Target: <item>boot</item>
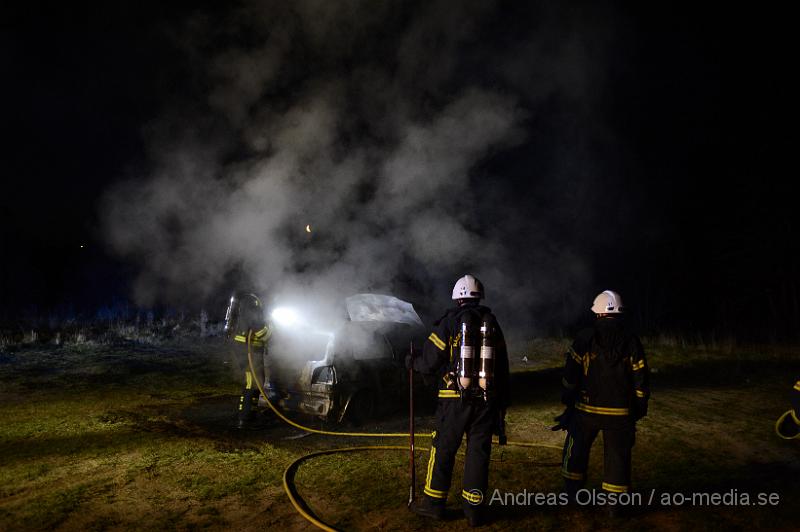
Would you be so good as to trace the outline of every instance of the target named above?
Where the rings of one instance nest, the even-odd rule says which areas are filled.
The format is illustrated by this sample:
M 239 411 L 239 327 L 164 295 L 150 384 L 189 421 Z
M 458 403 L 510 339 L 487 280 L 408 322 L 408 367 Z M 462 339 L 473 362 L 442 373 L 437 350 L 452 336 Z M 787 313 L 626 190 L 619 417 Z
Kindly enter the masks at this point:
M 423 498 L 413 501 L 409 507 L 411 511 L 418 515 L 436 520 L 443 520 L 445 513 L 445 500 L 443 499 L 440 501 L 424 495 Z
M 469 513 L 465 512 L 465 516 L 467 520 L 468 525 L 473 528 L 485 526 L 483 525 L 487 523 L 483 511 L 473 511 Z
M 581 480 L 577 480 L 565 479 L 565 483 L 564 492 L 568 498 L 568 506 L 576 506 L 576 497 L 579 490 L 583 488 L 585 481 Z
M 240 396 L 237 428 L 242 429 L 249 428 L 253 426 L 256 419 L 256 412 L 258 401 L 258 393 L 254 394 L 251 390 L 247 390 Z
M 625 517 L 625 508 L 618 504 L 609 504 L 607 507 L 607 513 L 609 518 L 614 519 Z
M 251 428 L 255 425 L 256 417 L 256 412 L 249 410 L 245 412 L 240 412 L 237 423 L 237 429 L 246 429 Z

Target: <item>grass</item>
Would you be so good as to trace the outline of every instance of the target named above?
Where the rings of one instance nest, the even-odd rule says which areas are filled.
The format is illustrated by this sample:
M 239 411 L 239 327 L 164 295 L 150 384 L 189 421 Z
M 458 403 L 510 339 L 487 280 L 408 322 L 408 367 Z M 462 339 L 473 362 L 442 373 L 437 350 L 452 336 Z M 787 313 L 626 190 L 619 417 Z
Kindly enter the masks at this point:
M 313 436 L 287 440 L 297 432 L 274 422 L 257 431 L 241 433 L 231 428 L 239 386 L 237 365 L 223 345 L 211 341 L 197 344 L 28 346 L 0 354 L 0 530 L 238 529 L 306 529 L 310 526 L 291 508 L 281 486 L 281 473 L 291 461 L 309 452 L 333 447 L 399 442 Z M 495 521 L 489 529 L 706 529 L 795 528 L 800 490 L 794 481 L 800 469 L 798 442 L 777 440 L 771 429 L 775 418 L 788 408 L 788 393 L 796 376 L 796 352 L 792 347 L 690 346 L 667 342 L 646 345 L 654 375 L 650 415 L 639 424 L 634 452 L 634 479 L 636 488 L 659 499 L 668 492 L 779 493 L 782 502 L 776 507 L 704 507 L 655 505 L 639 511 L 622 523 L 610 521 L 598 508 L 491 506 Z M 309 460 L 297 473 L 296 485 L 310 507 L 326 521 L 344 529 L 418 530 L 463 528 L 460 518 L 437 525 L 407 513 L 407 455 L 399 452 L 373 451 L 365 453 L 323 456 Z M 561 445 L 563 434 L 547 430 L 561 409 L 557 401 L 564 340 L 535 340 L 512 348 L 514 403 L 507 416 L 509 439 Z M 494 447 L 490 484 L 502 492 L 557 492 L 561 487 L 558 450 Z M 602 441 L 597 442 L 591 457 L 589 487 L 598 487 L 602 479 Z M 406 421 L 402 413 L 369 425 L 365 430 L 403 430 Z M 462 461 L 458 458 L 449 507 L 457 510 Z M 432 429 L 432 413 L 423 411 L 418 423 L 420 433 Z M 417 454 L 418 482 L 424 475 L 428 454 Z

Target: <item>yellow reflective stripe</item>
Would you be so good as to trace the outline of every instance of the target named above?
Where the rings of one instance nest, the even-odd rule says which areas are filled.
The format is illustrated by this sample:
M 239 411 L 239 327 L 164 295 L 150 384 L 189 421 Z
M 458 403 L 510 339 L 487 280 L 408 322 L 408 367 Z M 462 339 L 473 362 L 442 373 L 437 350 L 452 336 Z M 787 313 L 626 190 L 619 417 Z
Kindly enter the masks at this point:
M 251 342 L 250 342 L 252 346 L 260 347 L 264 345 L 264 342 L 260 340 L 256 339 L 251 339 Z M 235 335 L 234 340 L 238 342 L 247 343 L 247 339 L 245 336 L 241 335 Z
M 474 494 L 462 489 L 462 497 L 469 502 L 475 504 L 479 504 L 482 500 L 482 496 L 476 493 Z
M 795 413 L 794 409 L 793 409 L 789 411 L 792 418 L 796 425 L 800 426 L 800 421 L 797 417 Z
M 252 375 L 250 371 L 246 371 L 246 389 L 250 390 L 251 388 L 252 390 Z
M 443 390 L 439 390 L 438 395 L 439 398 L 460 398 L 460 396 L 459 392 L 452 390 L 447 390 L 441 389 Z
M 431 497 L 441 499 L 445 499 L 447 498 L 447 494 L 445 492 L 441 492 L 425 487 L 423 491 L 427 495 Z
M 261 338 L 266 336 L 268 338 L 271 332 L 269 325 L 266 326 L 260 330 L 254 333 L 255 338 Z
M 567 446 L 567 449 L 564 455 L 562 466 L 562 472 L 567 472 L 567 465 L 570 458 L 573 444 L 574 440 L 570 434 L 569 438 L 569 442 Z
M 793 389 L 799 391 L 800 391 L 800 381 L 799 381 L 794 385 Z
M 432 442 L 431 447 L 427 471 L 424 491 L 433 497 L 442 498 L 442 497 L 429 494 L 428 490 L 434 491 L 430 487 L 432 477 L 432 473 L 435 461 L 435 455 L 436 449 Z M 436 435 L 436 431 L 433 431 L 431 435 L 432 441 Z
M 644 398 L 646 395 L 645 391 L 637 390 L 635 392 L 637 397 L 642 398 Z
M 561 473 L 564 478 L 571 480 L 583 480 L 584 476 L 582 473 L 573 473 L 562 469 Z
M 632 362 L 632 367 L 633 371 L 638 371 L 644 368 L 645 363 L 644 359 L 643 359 L 636 362 Z
M 564 387 L 565 388 L 571 390 L 575 388 L 576 386 L 576 384 L 571 384 L 564 378 L 562 378 L 562 384 Z
M 570 347 L 569 352 L 571 356 L 578 364 L 582 364 L 583 361 L 581 356 L 576 353 L 572 347 Z
M 601 407 L 589 405 L 579 402 L 575 404 L 576 409 L 589 413 L 599 414 L 606 415 L 629 415 L 629 408 Z
M 606 491 L 617 493 L 624 493 L 628 491 L 630 487 L 623 485 L 617 485 L 605 482 L 602 482 L 602 489 Z
M 432 332 L 428 339 L 440 350 L 444 351 L 446 347 L 446 346 L 445 342 L 440 339 L 436 334 L 435 332 Z

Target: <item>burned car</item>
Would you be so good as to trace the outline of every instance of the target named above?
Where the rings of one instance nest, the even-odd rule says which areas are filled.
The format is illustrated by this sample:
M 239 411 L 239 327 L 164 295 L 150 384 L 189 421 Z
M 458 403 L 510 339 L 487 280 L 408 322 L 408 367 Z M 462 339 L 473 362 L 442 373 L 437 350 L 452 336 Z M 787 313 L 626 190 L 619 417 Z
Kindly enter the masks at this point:
M 280 307 L 271 311 L 275 327 L 269 350 L 268 379 L 277 397 L 278 406 L 285 411 L 310 415 L 325 421 L 362 423 L 374 415 L 396 409 L 405 404 L 408 393 L 408 375 L 403 362 L 412 344 L 419 350 L 426 336 L 422 322 L 411 304 L 392 296 L 373 294 L 359 294 L 347 298 L 344 302 L 345 312 L 340 322 L 329 332 L 319 330 L 307 323 L 290 308 Z

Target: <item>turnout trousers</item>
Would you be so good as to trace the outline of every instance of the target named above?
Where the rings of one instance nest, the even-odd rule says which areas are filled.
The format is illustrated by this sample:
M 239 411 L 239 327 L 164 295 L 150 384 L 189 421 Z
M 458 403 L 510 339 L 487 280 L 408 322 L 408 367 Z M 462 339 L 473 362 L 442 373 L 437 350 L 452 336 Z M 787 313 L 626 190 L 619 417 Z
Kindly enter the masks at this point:
M 246 422 L 252 420 L 255 414 L 254 410 L 258 405 L 260 393 L 255 379 L 259 378 L 263 380 L 264 362 L 262 355 L 262 348 L 255 348 L 253 351 L 253 363 L 257 374 L 255 375 L 250 371 L 246 344 L 242 344 L 237 342 L 235 346 L 235 354 L 238 364 L 243 372 L 243 386 L 238 405 L 238 418 L 240 422 Z
M 632 450 L 635 439 L 635 422 L 630 416 L 614 416 L 586 413 L 577 410 L 570 423 L 562 454 L 562 475 L 565 479 L 566 492 L 572 499 L 585 482 L 591 447 L 599 432 L 603 431 L 604 463 L 602 489 L 608 492 L 621 493 L 630 491 Z
M 432 504 L 445 504 L 450 486 L 456 455 L 465 433 L 467 441 L 461 496 L 462 506 L 467 517 L 480 515 L 487 496 L 488 473 L 491 451 L 491 441 L 497 409 L 481 400 L 466 402 L 457 397 L 450 398 L 440 398 L 437 405 L 435 430 L 433 434 L 424 490 L 424 494 Z

